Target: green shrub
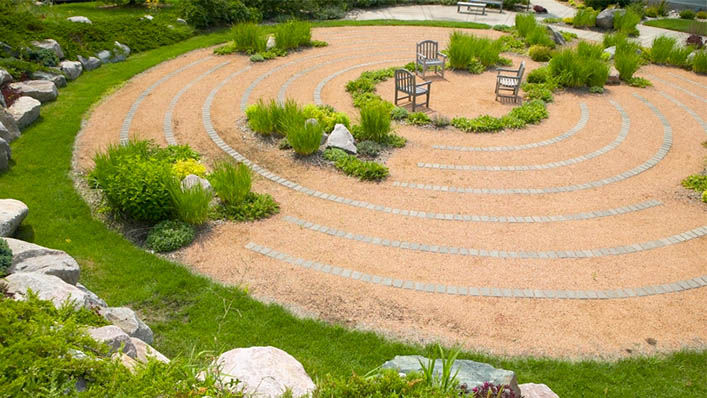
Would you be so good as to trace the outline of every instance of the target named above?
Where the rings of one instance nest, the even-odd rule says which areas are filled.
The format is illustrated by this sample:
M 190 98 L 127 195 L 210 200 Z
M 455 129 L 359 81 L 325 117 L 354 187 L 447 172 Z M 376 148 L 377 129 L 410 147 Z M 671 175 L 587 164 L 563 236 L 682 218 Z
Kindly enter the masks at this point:
M 535 45 L 539 45 L 551 48 L 555 48 L 555 43 L 549 32 L 546 27 L 542 25 L 537 25 L 534 29 L 530 31 L 526 37 L 527 43 L 532 46 Z
M 549 64 L 551 74 L 557 81 L 557 83 L 565 87 L 590 87 L 594 86 L 603 87 L 608 77 L 609 69 L 607 65 L 600 59 L 592 58 L 585 56 L 580 56 L 578 52 L 571 49 L 566 49 L 554 55 Z M 589 49 L 590 45 L 585 47 Z
M 313 118 L 317 119 L 322 128 L 325 133 L 331 132 L 334 128 L 336 124 L 342 124 L 348 128 L 350 128 L 350 121 L 348 117 L 345 113 L 338 112 L 337 113 L 333 107 L 326 105 L 316 105 L 308 104 L 301 109 L 305 119 Z
M 278 103 L 277 101 L 273 100 L 266 104 L 261 99 L 257 103 L 246 108 L 246 116 L 248 120 L 248 126 L 254 131 L 264 136 L 276 135 L 277 136 L 286 136 L 288 125 L 294 126 L 304 122 L 306 119 L 298 104 L 292 100 L 288 100 L 283 104 Z
M 576 28 L 588 27 L 592 27 L 596 26 L 596 20 L 598 13 L 597 11 L 590 7 L 578 10 L 572 20 L 572 25 Z
M 479 74 L 483 73 L 486 69 L 486 67 L 476 58 L 472 58 L 467 67 L 467 71 L 472 74 Z
M 193 227 L 186 222 L 174 220 L 167 220 L 159 223 L 152 228 L 148 234 L 145 244 L 147 248 L 159 252 L 168 252 L 173 251 L 190 244 L 195 239 L 195 232 Z
M 621 46 L 617 48 L 614 60 L 614 64 L 619 73 L 619 78 L 627 82 L 632 80 L 635 72 L 639 69 L 641 61 L 641 56 L 634 51 L 631 47 Z
M 213 193 L 199 184 L 189 187 L 183 187 L 181 181 L 173 177 L 168 179 L 166 184 L 176 216 L 182 221 L 186 222 L 193 225 L 200 225 L 204 223 L 208 220 L 210 202 L 213 198 Z
M 552 48 L 540 45 L 532 45 L 529 50 L 529 55 L 531 59 L 537 62 L 544 62 L 549 61 L 552 56 Z
M 669 56 L 676 44 L 676 39 L 668 36 L 661 35 L 653 40 L 652 46 L 650 50 L 650 58 L 653 63 L 664 64 L 668 62 Z
M 695 11 L 694 11 L 690 9 L 685 9 L 679 12 L 679 14 L 681 19 L 684 19 L 691 20 L 695 19 L 696 15 Z
M 654 6 L 650 6 L 645 8 L 645 15 L 649 17 L 654 18 L 658 17 L 658 8 Z
M 243 52 L 249 54 L 254 54 L 260 52 L 265 51 L 266 47 L 267 39 L 260 25 L 253 23 L 241 23 L 233 27 L 234 41 L 234 47 L 236 51 Z
M 628 8 L 622 13 L 614 13 L 614 29 L 619 32 L 621 32 L 631 36 L 637 36 L 639 32 L 635 26 L 642 20 L 642 16 L 637 13 L 632 9 Z
M 399 107 L 395 107 L 391 112 L 391 118 L 394 120 L 402 120 L 407 118 L 408 116 L 408 112 L 405 108 Z
M 697 73 L 707 74 L 707 51 L 702 51 L 696 52 L 692 62 L 692 70 Z
M 593 44 L 586 41 L 580 41 L 577 46 L 577 57 L 584 58 L 601 59 L 602 53 L 603 53 L 603 49 L 602 45 L 598 44 Z
M 707 190 L 702 193 L 701 198 L 702 202 L 707 203 Z
M 509 112 L 507 116 L 521 120 L 528 124 L 537 124 L 542 120 L 547 118 L 548 114 L 545 103 L 541 100 L 536 99 L 526 103 L 521 106 L 515 108 Z
M 537 27 L 537 23 L 534 14 L 528 14 L 518 13 L 515 17 L 515 27 L 517 31 L 520 36 L 525 38 L 529 33 Z
M 550 71 L 548 66 L 544 66 L 535 69 L 530 72 L 527 77 L 527 83 L 545 83 L 550 77 Z
M 451 121 L 446 117 L 438 114 L 432 118 L 432 124 L 437 128 L 443 128 L 449 125 L 450 125 Z
M 507 33 L 512 31 L 513 29 L 513 27 L 506 25 L 500 24 L 498 24 L 493 26 L 493 30 L 504 32 L 506 32 Z
M 483 115 L 476 118 L 470 119 L 459 117 L 452 119 L 451 124 L 455 127 L 467 132 L 494 132 L 502 130 L 504 127 L 503 121 L 499 118 L 488 115 Z
M 8 272 L 8 270 L 12 264 L 13 256 L 12 250 L 9 247 L 5 239 L 0 238 L 0 277 L 4 277 Z
M 207 170 L 205 166 L 200 163 L 195 159 L 178 160 L 172 167 L 172 172 L 175 176 L 181 180 L 187 176 L 193 174 L 201 177 L 205 176 Z
M 379 181 L 387 177 L 390 174 L 388 168 L 378 163 L 371 161 L 362 161 L 354 156 L 348 154 L 341 149 L 333 148 L 328 148 L 324 153 L 324 158 L 334 162 L 335 167 L 348 175 L 356 177 L 361 180 L 374 181 Z
M 707 19 L 707 11 L 705 11 L 704 10 L 696 13 L 696 18 L 699 19 Z
M 255 132 L 265 136 L 268 136 L 274 133 L 277 127 L 276 121 L 270 111 L 270 107 L 261 100 L 256 104 L 248 106 L 245 111 L 248 122 L 248 126 Z M 271 104 L 275 102 L 272 100 Z
M 422 375 L 418 373 L 411 373 L 403 377 L 393 370 L 384 370 L 374 377 L 365 377 L 354 374 L 347 379 L 327 376 L 319 385 L 313 394 L 313 398 L 346 397 L 367 398 L 390 397 L 423 398 L 452 398 L 460 395 L 457 389 L 443 392 L 437 387 L 422 382 Z
M 681 181 L 683 187 L 694 190 L 700 192 L 707 191 L 707 175 L 692 175 Z
M 553 90 L 549 88 L 546 83 L 524 83 L 522 86 L 523 91 L 526 93 L 525 98 L 532 100 L 537 99 L 541 100 L 545 102 L 553 102 Z
M 311 25 L 307 22 L 293 20 L 276 25 L 274 34 L 277 47 L 283 50 L 288 50 L 295 49 L 302 46 L 309 46 L 311 42 Z
M 495 65 L 500 62 L 500 53 L 504 47 L 501 41 L 482 38 L 456 31 L 455 30 L 451 35 L 447 50 L 450 67 L 456 69 L 466 69 L 473 59 L 477 59 L 485 68 Z
M 356 143 L 357 153 L 362 156 L 373 158 L 377 157 L 380 153 L 383 148 L 382 145 L 372 141 L 363 141 Z
M 264 62 L 265 60 L 264 56 L 260 53 L 256 53 L 250 57 L 250 61 L 253 62 Z
M 675 46 L 670 53 L 668 59 L 668 63 L 675 66 L 681 67 L 685 67 L 689 66 L 688 57 L 691 52 L 692 52 L 692 48 L 688 47 Z
M 224 203 L 214 209 L 213 218 L 222 219 L 233 221 L 254 221 L 268 218 L 280 212 L 279 204 L 268 194 L 261 194 L 249 192 L 242 202 L 232 204 Z
M 415 125 L 426 125 L 431 123 L 431 118 L 426 114 L 422 112 L 417 112 L 409 114 L 407 119 L 408 123 Z
M 35 63 L 45 67 L 56 67 L 59 63 L 59 59 L 53 51 L 47 49 L 32 47 L 33 48 L 27 47 L 21 51 L 20 57 L 27 60 L 27 61 Z
M 237 205 L 244 201 L 252 186 L 252 179 L 250 171 L 247 166 L 241 163 L 234 165 L 229 162 L 220 162 L 215 167 L 213 171 L 208 178 L 215 192 L 222 202 L 228 205 Z
M 220 26 L 247 21 L 256 21 L 260 19 L 260 14 L 256 9 L 248 8 L 239 0 L 179 0 L 180 14 L 189 24 L 197 28 L 202 29 L 216 26 Z
M 360 115 L 360 133 L 356 138 L 360 140 L 370 140 L 379 143 L 385 143 L 391 128 L 391 118 L 390 114 L 391 110 L 389 104 L 379 101 L 374 101 L 361 108 Z
M 297 154 L 304 156 L 310 155 L 318 150 L 320 145 L 323 134 L 322 126 L 318 123 L 310 123 L 304 122 L 297 124 L 288 126 L 287 131 L 287 140 Z
M 644 78 L 640 77 L 634 77 L 628 81 L 630 86 L 635 87 L 645 88 L 646 87 L 652 86 L 652 83 L 648 80 Z

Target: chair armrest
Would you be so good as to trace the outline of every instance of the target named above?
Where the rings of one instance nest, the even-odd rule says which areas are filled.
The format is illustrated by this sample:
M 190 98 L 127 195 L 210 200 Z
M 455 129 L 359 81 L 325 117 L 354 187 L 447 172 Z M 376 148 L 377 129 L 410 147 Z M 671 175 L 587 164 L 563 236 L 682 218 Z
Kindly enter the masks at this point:
M 417 58 L 420 59 L 425 60 L 427 59 L 423 54 L 419 53 L 417 53 Z
M 445 62 L 446 61 L 447 57 L 448 56 L 440 52 L 436 53 L 439 55 L 437 56 L 444 58 Z
M 496 71 L 501 72 L 509 72 L 516 73 L 516 75 L 519 71 L 519 69 L 500 68 L 499 68 L 496 68 Z
M 430 86 L 432 82 L 430 81 L 426 81 L 428 82 L 424 82 L 422 83 L 416 84 L 416 88 L 417 87 L 425 86 L 425 85 L 429 87 Z

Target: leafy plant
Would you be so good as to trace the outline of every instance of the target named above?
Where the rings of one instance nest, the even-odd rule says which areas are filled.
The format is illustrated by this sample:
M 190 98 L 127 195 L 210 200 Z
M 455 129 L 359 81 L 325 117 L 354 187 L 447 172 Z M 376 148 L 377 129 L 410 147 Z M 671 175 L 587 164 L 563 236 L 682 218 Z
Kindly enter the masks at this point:
M 690 20 L 695 19 L 696 15 L 695 11 L 694 11 L 690 9 L 684 9 L 679 12 L 680 18 Z
M 200 177 L 204 177 L 207 171 L 205 166 L 200 163 L 195 159 L 186 159 L 177 161 L 172 167 L 172 172 L 177 178 L 181 180 L 187 176 L 191 174 L 196 175 Z
M 362 180 L 375 181 L 379 181 L 387 177 L 390 174 L 388 168 L 378 163 L 371 161 L 362 161 L 354 156 L 348 154 L 342 150 L 337 148 L 328 148 L 323 155 L 325 159 L 334 162 L 334 166 L 348 175 L 356 177 Z
M 377 143 L 373 141 L 362 141 L 357 143 L 356 142 L 357 153 L 362 156 L 373 158 L 377 157 L 380 153 L 383 148 L 382 145 Z
M 541 100 L 545 102 L 553 102 L 553 90 L 548 87 L 552 85 L 544 83 L 524 83 L 522 86 L 526 98 L 532 100 L 537 99 Z
M 12 250 L 9 247 L 5 239 L 0 238 L 0 277 L 7 275 L 8 270 L 12 264 L 13 256 Z
M 419 126 L 430 124 L 431 122 L 431 118 L 426 114 L 422 112 L 416 112 L 408 115 L 407 119 L 408 123 L 415 125 L 421 125 Z
M 659 17 L 658 16 L 658 8 L 654 6 L 648 6 L 650 7 L 646 7 L 644 11 L 646 16 L 653 18 Z
M 416 372 L 412 372 L 405 376 L 401 376 L 393 369 L 382 369 L 371 375 L 360 376 L 354 373 L 348 378 L 335 377 L 328 375 L 319 382 L 317 388 L 313 393 L 312 398 L 319 398 L 343 397 L 352 398 L 379 398 L 383 397 L 390 398 L 396 397 L 415 398 L 454 398 L 459 396 L 459 391 L 442 392 L 439 388 L 430 386 L 422 381 L 422 375 Z
M 422 372 L 423 380 L 428 386 L 436 388 L 445 393 L 456 390 L 458 382 L 457 377 L 459 371 L 459 367 L 452 375 L 452 368 L 460 352 L 460 349 L 452 350 L 447 356 L 439 343 L 437 347 L 442 367 L 439 373 L 435 371 L 435 365 L 437 357 L 430 357 L 426 363 L 418 359 Z
M 360 129 L 356 138 L 360 140 L 370 140 L 379 143 L 386 143 L 388 135 L 391 129 L 391 118 L 390 114 L 391 110 L 389 104 L 379 101 L 373 101 L 362 108 L 360 112 Z
M 318 123 L 322 126 L 323 131 L 327 133 L 331 132 L 334 128 L 336 124 L 342 124 L 348 128 L 350 128 L 350 121 L 347 115 L 341 112 L 336 112 L 333 107 L 326 105 L 316 105 L 308 104 L 301 109 L 305 119 L 308 119 L 312 118 L 317 119 Z
M 550 71 L 548 66 L 544 66 L 535 69 L 530 72 L 527 77 L 527 83 L 545 83 L 550 77 Z
M 548 112 L 545 103 L 541 100 L 533 100 L 518 107 L 516 107 L 508 113 L 508 117 L 516 118 L 521 120 L 528 124 L 535 124 L 548 117 Z
M 180 15 L 191 25 L 201 29 L 217 26 L 221 26 L 238 22 L 259 20 L 261 16 L 256 9 L 246 7 L 240 0 L 184 0 L 179 1 Z
M 217 195 L 225 204 L 232 206 L 237 205 L 244 201 L 251 189 L 252 183 L 252 179 L 250 171 L 247 166 L 241 163 L 234 165 L 231 162 L 223 162 L 217 163 L 213 171 L 208 177 L 209 181 Z
M 701 192 L 703 191 L 707 191 L 707 175 L 692 175 L 681 181 L 683 187 L 697 191 Z
M 696 13 L 696 18 L 699 19 L 707 19 L 707 11 L 705 11 L 704 10 Z
M 640 77 L 634 77 L 628 81 L 630 86 L 635 87 L 645 88 L 646 87 L 652 86 L 652 83 L 648 80 L 644 78 Z
M 193 225 L 200 225 L 204 223 L 208 220 L 210 202 L 213 198 L 213 193 L 200 184 L 196 184 L 191 187 L 184 187 L 180 180 L 173 177 L 167 180 L 166 184 L 172 203 L 175 213 L 179 219 Z
M 545 62 L 550 60 L 552 56 L 552 48 L 541 45 L 532 45 L 529 50 L 529 55 L 531 59 L 537 62 Z
M 297 154 L 304 156 L 310 155 L 318 150 L 321 143 L 323 132 L 322 126 L 318 123 L 313 123 L 306 122 L 287 126 L 287 140 Z
M 404 108 L 400 107 L 396 107 L 392 109 L 391 114 L 391 118 L 394 120 L 402 120 L 407 118 L 408 116 L 408 111 Z
M 504 127 L 503 121 L 499 118 L 488 115 L 483 115 L 473 119 L 469 119 L 461 117 L 453 118 L 451 124 L 455 127 L 467 132 L 494 132 L 502 130 Z
M 695 52 L 692 62 L 692 70 L 697 73 L 707 74 L 707 51 L 702 50 L 702 51 Z
M 534 14 L 528 14 L 518 13 L 515 17 L 515 27 L 517 31 L 520 36 L 525 38 L 529 33 L 537 27 L 537 23 Z
M 243 201 L 236 203 L 224 203 L 216 207 L 213 211 L 213 218 L 222 219 L 233 221 L 253 221 L 268 218 L 280 212 L 279 204 L 268 194 L 260 194 L 249 191 Z
M 484 382 L 484 384 L 480 386 L 471 389 L 471 394 L 472 398 L 516 398 L 515 394 L 509 385 L 495 385 L 488 382 Z
M 195 239 L 195 232 L 192 226 L 182 221 L 174 220 L 165 220 L 154 226 L 149 232 L 145 243 L 146 247 L 157 252 L 168 252 L 173 251 L 190 244 Z

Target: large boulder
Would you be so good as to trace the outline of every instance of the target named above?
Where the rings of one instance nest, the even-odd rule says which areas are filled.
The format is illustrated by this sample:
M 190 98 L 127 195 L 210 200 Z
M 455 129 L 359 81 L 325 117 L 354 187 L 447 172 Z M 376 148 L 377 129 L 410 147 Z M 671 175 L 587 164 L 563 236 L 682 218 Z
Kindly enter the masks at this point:
M 563 35 L 559 32 L 555 31 L 552 27 L 548 25 L 547 28 L 555 43 L 560 46 L 564 46 L 566 44 L 566 40 L 565 40 Z
M 167 364 L 171 362 L 168 358 L 140 339 L 131 337 L 131 341 L 136 349 L 136 359 L 140 362 L 146 363 L 151 357 L 159 361 Z
M 68 17 L 67 20 L 73 22 L 77 23 L 81 23 L 92 24 L 92 21 L 88 18 L 84 16 L 71 16 L 73 17 Z
M 21 201 L 13 199 L 0 199 L 0 237 L 8 237 L 13 235 L 28 213 L 28 207 Z
M 62 49 L 58 42 L 52 39 L 47 39 L 42 41 L 33 41 L 32 44 L 36 47 L 51 51 L 60 59 L 64 59 L 64 54 Z
M 0 86 L 2 86 L 5 84 L 13 81 L 12 75 L 4 69 L 0 69 Z
M 106 63 L 110 63 L 111 61 L 112 55 L 110 51 L 106 50 L 99 51 L 96 55 L 101 62 L 105 64 Z
M 9 84 L 10 89 L 14 90 L 21 95 L 33 98 L 43 103 L 49 102 L 55 100 L 59 94 L 56 86 L 52 81 L 44 80 L 28 80 Z
M 7 239 L 9 246 L 13 252 L 13 261 L 9 271 L 10 273 L 23 272 L 28 272 L 39 273 L 56 276 L 68 284 L 75 285 L 79 279 L 80 269 L 78 264 L 73 257 L 62 251 L 51 249 L 31 243 L 15 239 Z
M 274 347 L 252 347 L 234 349 L 224 353 L 212 364 L 220 371 L 218 377 L 222 386 L 229 387 L 230 383 L 238 381 L 237 385 L 231 387 L 234 392 L 242 390 L 251 396 L 261 398 L 280 397 L 287 389 L 291 390 L 293 397 L 308 396 L 316 387 L 299 362 L 286 352 Z
M 203 178 L 193 174 L 189 174 L 182 180 L 181 185 L 184 190 L 193 188 L 194 186 L 199 185 L 205 190 L 211 192 L 213 189 L 209 181 Z
M 8 109 L 9 112 L 16 122 L 18 128 L 22 130 L 32 124 L 40 115 L 41 102 L 33 98 L 26 96 L 22 96 L 15 101 Z
M 36 80 L 44 80 L 53 82 L 57 88 L 61 88 L 66 86 L 67 82 L 66 78 L 63 74 L 53 73 L 42 71 L 37 71 L 32 73 L 32 78 Z
M 87 330 L 87 334 L 99 343 L 104 343 L 108 345 L 112 352 L 121 352 L 134 359 L 137 357 L 137 353 L 136 348 L 128 335 L 118 327 L 113 325 L 106 326 L 95 328 L 91 328 Z
M 614 18 L 616 13 L 625 12 L 621 9 L 605 9 L 598 14 L 596 20 L 596 26 L 603 29 L 613 29 L 614 25 Z
M 496 385 L 508 385 L 517 398 L 521 396 L 519 386 L 514 372 L 502 369 L 498 369 L 488 364 L 467 360 L 456 360 L 452 368 L 452 374 L 458 371 L 457 378 L 460 385 L 466 384 L 468 391 L 487 382 Z M 429 360 L 421 356 L 414 355 L 410 356 L 397 356 L 392 360 L 385 362 L 382 366 L 383 369 L 393 369 L 400 373 L 407 374 L 413 372 L 421 372 L 422 368 L 420 362 L 427 364 Z M 437 376 L 441 374 L 443 365 L 442 360 L 436 359 L 434 366 L 434 371 Z
M 94 70 L 101 66 L 102 63 L 100 59 L 92 56 L 87 58 L 84 57 L 79 55 L 78 58 L 79 62 L 81 63 L 84 70 L 89 71 Z
M 83 308 L 91 309 L 99 306 L 89 296 L 74 286 L 65 282 L 56 276 L 32 272 L 20 272 L 11 274 L 5 278 L 5 283 L 7 288 L 7 292 L 16 300 L 26 300 L 28 289 L 37 294 L 40 299 L 51 301 L 57 309 L 65 303 L 70 302 L 75 309 Z
M 11 159 L 11 150 L 9 145 L 4 139 L 0 138 L 0 171 L 8 170 L 9 166 L 9 163 Z
M 131 337 L 137 338 L 149 344 L 153 343 L 153 332 L 145 323 L 140 320 L 132 309 L 125 307 L 106 307 L 99 309 L 99 313 L 107 320 L 121 329 Z
M 125 61 L 131 52 L 130 48 L 126 45 L 122 44 L 116 40 L 114 43 L 115 46 L 113 50 L 113 57 L 110 62 L 120 62 Z
M 84 286 L 80 283 L 76 283 L 76 287 L 80 290 L 88 295 L 91 300 L 95 303 L 97 307 L 107 307 L 107 306 L 106 302 Z
M 327 139 L 325 146 L 327 148 L 333 147 L 334 148 L 338 148 L 346 151 L 350 153 L 356 154 L 357 150 L 354 138 L 345 125 L 341 124 L 336 124 L 333 130 Z
M 67 80 L 74 80 L 80 76 L 83 71 L 83 67 L 81 62 L 75 61 L 62 61 L 59 65 L 60 69 L 66 76 Z
M 0 109 L 0 137 L 9 143 L 20 137 L 20 131 L 14 118 L 6 109 Z
M 519 385 L 519 387 L 523 398 L 559 398 L 559 396 L 555 393 L 545 384 L 526 383 Z

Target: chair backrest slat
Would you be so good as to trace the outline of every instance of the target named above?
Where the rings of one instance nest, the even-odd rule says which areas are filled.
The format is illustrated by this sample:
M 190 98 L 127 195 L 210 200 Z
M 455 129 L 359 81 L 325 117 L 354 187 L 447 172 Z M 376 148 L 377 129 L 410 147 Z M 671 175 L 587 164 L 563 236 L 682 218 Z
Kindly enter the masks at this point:
M 417 53 L 423 55 L 427 59 L 436 59 L 438 52 L 438 42 L 430 40 L 426 40 L 421 42 L 417 43 Z
M 523 76 L 525 68 L 525 61 L 522 61 L 519 68 L 518 73 L 518 75 L 517 75 L 519 79 Z
M 403 69 L 399 69 L 395 71 L 395 81 L 396 89 L 405 92 L 413 92 L 415 85 L 415 77 L 412 73 L 407 70 Z

